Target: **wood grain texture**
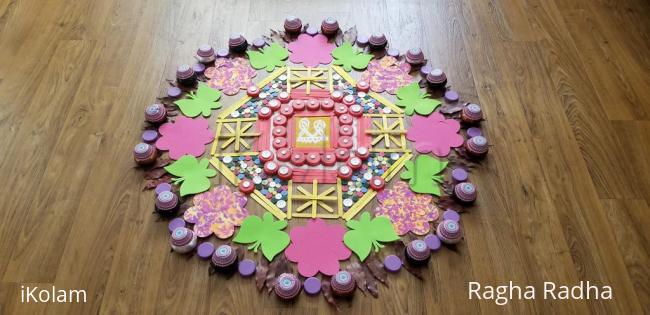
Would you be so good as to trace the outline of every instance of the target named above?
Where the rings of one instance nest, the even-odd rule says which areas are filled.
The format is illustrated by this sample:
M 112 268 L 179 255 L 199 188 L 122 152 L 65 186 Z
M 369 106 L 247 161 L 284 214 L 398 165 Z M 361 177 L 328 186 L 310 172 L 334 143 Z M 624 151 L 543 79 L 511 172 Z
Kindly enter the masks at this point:
M 492 145 L 490 157 L 470 175 L 480 188 L 479 204 L 464 215 L 465 240 L 457 249 L 435 253 L 422 281 L 404 272 L 389 276 L 389 287 L 380 286 L 380 299 L 357 294 L 353 301 L 340 304 L 344 314 L 460 314 L 587 313 L 632 314 L 650 313 L 650 206 L 650 27 L 650 6 L 646 0 L 552 1 L 529 0 L 353 1 L 240 1 L 44 0 L 0 0 L 0 172 L 4 174 L 0 197 L 4 202 L 0 224 L 0 314 L 147 314 L 160 313 L 277 314 L 334 313 L 322 297 L 301 296 L 293 306 L 280 302 L 272 295 L 257 292 L 251 279 L 208 276 L 207 263 L 196 258 L 169 254 L 166 222 L 151 214 L 153 202 L 150 192 L 141 192 L 142 173 L 134 169 L 130 152 L 140 135 L 143 107 L 162 94 L 177 64 L 190 62 L 197 45 L 207 42 L 222 48 L 231 32 L 242 32 L 251 39 L 279 26 L 289 13 L 315 25 L 327 16 L 335 16 L 344 27 L 356 25 L 361 35 L 382 30 L 397 49 L 421 46 L 431 64 L 443 67 L 462 99 L 481 103 L 488 117 L 483 128 Z M 513 301 L 502 307 L 489 300 L 467 300 L 467 281 L 479 281 L 485 285 L 514 284 L 540 286 L 546 281 L 572 285 L 581 280 L 614 287 L 614 300 Z M 86 289 L 88 304 L 21 304 L 20 287 L 26 284 Z

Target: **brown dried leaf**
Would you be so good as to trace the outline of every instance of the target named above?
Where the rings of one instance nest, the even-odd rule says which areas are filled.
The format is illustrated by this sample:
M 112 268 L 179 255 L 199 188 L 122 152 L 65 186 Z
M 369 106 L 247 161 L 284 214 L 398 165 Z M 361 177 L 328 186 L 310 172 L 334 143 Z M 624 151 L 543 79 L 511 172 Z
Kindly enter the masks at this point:
M 167 171 L 163 168 L 153 168 L 153 169 L 146 171 L 144 176 L 146 180 L 159 179 L 166 174 L 167 174 Z
M 323 279 L 322 283 L 321 284 L 321 290 L 326 301 L 335 308 L 338 313 L 340 310 L 337 302 L 334 298 L 332 292 L 329 279 Z
M 348 42 L 354 45 L 356 41 L 357 35 L 358 34 L 356 26 L 354 26 L 350 28 L 343 33 L 343 39 L 342 37 L 343 42 Z
M 336 45 L 339 46 L 343 43 L 343 33 L 341 29 L 339 28 L 335 36 L 335 38 L 334 40 Z
M 353 261 L 352 259 L 350 263 L 348 266 L 348 271 L 351 273 L 355 280 L 358 288 L 359 288 L 364 295 L 365 295 L 367 286 L 366 276 L 362 266 L 360 264 L 355 258 Z
M 375 254 L 374 254 L 367 258 L 365 264 L 368 268 L 374 277 L 378 280 L 383 284 L 387 286 L 388 286 L 386 282 L 387 278 L 387 273 L 383 266 L 383 264 Z
M 154 179 L 146 180 L 143 188 L 142 191 L 154 189 L 158 184 L 163 183 L 163 182 L 168 183 L 171 181 L 171 177 L 167 175 L 164 176 L 158 179 Z
M 461 104 L 445 104 L 440 107 L 439 111 L 444 114 L 448 114 L 449 115 L 454 114 L 461 111 L 463 107 Z
M 374 298 L 378 298 L 379 291 L 378 290 L 377 281 L 375 277 L 366 265 L 364 264 L 363 266 L 364 272 L 366 279 L 366 284 L 367 288 L 370 293 Z
M 286 42 L 285 37 L 286 37 L 284 31 L 278 31 L 271 29 L 269 38 L 271 39 L 271 43 L 275 42 L 276 43 L 277 43 L 283 47 L 284 47 Z
M 151 166 L 151 169 L 160 168 L 162 168 L 170 164 L 171 162 L 171 160 L 168 155 L 163 155 L 158 158 L 153 166 Z
M 255 281 L 257 289 L 260 291 L 264 288 L 265 283 L 269 269 L 269 265 L 267 260 L 263 256 L 260 262 L 256 267 Z

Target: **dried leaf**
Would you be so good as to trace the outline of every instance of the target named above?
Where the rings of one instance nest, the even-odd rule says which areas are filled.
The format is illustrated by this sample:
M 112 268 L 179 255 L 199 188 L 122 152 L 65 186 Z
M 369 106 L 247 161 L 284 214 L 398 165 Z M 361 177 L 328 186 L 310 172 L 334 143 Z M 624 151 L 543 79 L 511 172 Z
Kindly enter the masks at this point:
M 271 29 L 270 31 L 270 35 L 271 43 L 275 42 L 276 43 L 277 43 L 283 47 L 286 45 L 284 44 L 288 42 L 286 39 L 286 35 L 284 31 L 278 31 Z
M 154 179 L 146 180 L 143 188 L 142 191 L 154 189 L 157 185 L 164 182 L 164 183 L 168 183 L 171 181 L 171 177 L 167 175 L 164 176 L 158 179 Z
M 163 155 L 158 158 L 153 166 L 151 166 L 151 169 L 161 168 L 166 166 L 170 164 L 171 162 L 171 160 L 168 155 Z
M 358 288 L 359 288 L 364 295 L 366 294 L 367 285 L 366 276 L 362 266 L 360 264 L 356 259 L 350 261 L 350 263 L 347 270 L 351 273 L 355 280 Z
M 416 268 L 410 266 L 406 260 L 405 253 L 406 244 L 403 243 L 405 242 L 396 242 L 395 245 L 396 255 L 404 262 L 403 266 L 406 270 L 417 278 L 421 280 L 423 279 L 422 273 L 420 269 Z
M 343 33 L 341 29 L 339 28 L 335 36 L 335 40 L 334 40 L 336 45 L 339 46 L 343 43 Z
M 159 179 L 166 174 L 167 174 L 167 171 L 163 168 L 154 168 L 152 169 L 147 171 L 144 176 L 146 180 Z
M 357 35 L 357 30 L 356 26 L 354 26 L 350 28 L 343 33 L 343 42 L 348 42 L 354 45 L 356 41 Z
M 372 275 L 383 284 L 387 286 L 388 286 L 386 282 L 387 278 L 387 273 L 383 266 L 383 264 L 375 254 L 373 254 L 365 263 Z
M 369 269 L 367 265 L 363 265 L 364 272 L 366 279 L 366 283 L 367 288 L 370 293 L 374 298 L 378 298 L 379 291 L 378 290 L 377 282 L 375 277 Z
M 462 105 L 458 104 L 443 104 L 439 109 L 440 112 L 444 114 L 448 114 L 449 115 L 454 114 L 461 111 L 463 107 Z
M 335 308 L 338 313 L 340 310 L 337 302 L 334 298 L 332 292 L 329 279 L 323 279 L 322 283 L 321 284 L 321 290 L 326 301 Z
M 255 281 L 257 289 L 260 291 L 264 288 L 265 283 L 269 269 L 269 265 L 267 260 L 263 257 L 262 258 L 260 262 L 256 267 Z

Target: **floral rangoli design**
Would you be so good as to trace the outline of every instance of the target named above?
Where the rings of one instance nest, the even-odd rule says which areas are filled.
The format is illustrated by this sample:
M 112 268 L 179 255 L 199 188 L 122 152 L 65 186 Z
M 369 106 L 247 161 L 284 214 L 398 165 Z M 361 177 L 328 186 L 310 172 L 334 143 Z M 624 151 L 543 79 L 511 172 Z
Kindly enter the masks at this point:
M 183 217 L 186 222 L 194 224 L 194 230 L 199 237 L 206 237 L 213 233 L 219 238 L 224 239 L 231 237 L 235 231 L 235 226 L 239 226 L 248 215 L 248 211 L 245 207 L 248 199 L 239 192 L 232 192 L 228 186 L 222 185 L 211 189 L 212 190 L 193 196 L 193 203 L 194 205 L 186 210 Z
M 410 232 L 419 235 L 424 235 L 430 232 L 430 223 L 439 218 L 439 212 L 436 206 L 432 202 L 432 197 L 429 195 L 415 193 L 409 188 L 408 184 L 402 181 L 398 181 L 390 189 L 382 191 L 377 197 L 379 205 L 374 211 L 377 216 L 385 216 L 389 218 L 393 224 L 393 226 L 398 235 L 404 235 Z
M 227 95 L 236 95 L 241 89 L 245 89 L 252 84 L 252 79 L 258 74 L 250 65 L 247 59 L 237 57 L 232 59 L 220 58 L 216 60 L 213 67 L 210 67 L 205 70 L 205 76 L 209 79 L 208 84 L 210 87 L 221 91 Z
M 227 49 L 217 50 L 206 44 L 197 49 L 198 64 L 179 66 L 167 94 L 145 116 L 145 132 L 133 151 L 134 161 L 146 174 L 145 190 L 154 190 L 154 211 L 169 225 L 171 250 L 179 254 L 195 254 L 208 262 L 211 272 L 238 272 L 245 278 L 253 275 L 258 289 L 266 288 L 283 300 L 291 300 L 302 291 L 312 294 L 322 292 L 327 302 L 337 307 L 341 290 L 352 278 L 352 294 L 355 287 L 378 298 L 377 282 L 386 282 L 385 271 L 396 272 L 403 269 L 425 279 L 417 270 L 436 256 L 442 245 L 463 247 L 460 214 L 477 201 L 477 189 L 468 176 L 472 168 L 478 167 L 488 151 L 487 139 L 480 128 L 484 116 L 479 105 L 466 100 L 466 105 L 459 102 L 458 92 L 449 89 L 444 71 L 428 66 L 420 48 L 401 56 L 382 33 L 358 39 L 356 27 L 343 31 L 333 17 L 324 20 L 320 28 L 302 26 L 301 20 L 292 16 L 285 21 L 284 30 L 272 30 L 271 34 L 250 42 L 240 35 L 230 36 Z M 249 199 L 261 207 L 250 207 Z
M 385 91 L 391 94 L 395 94 L 398 88 L 407 85 L 412 82 L 413 78 L 410 74 L 411 66 L 407 63 L 399 61 L 393 57 L 387 56 L 377 60 L 373 60 L 367 65 L 367 70 L 362 73 L 361 80 L 369 82 L 371 91 L 380 93 Z
M 169 151 L 169 157 L 175 160 L 186 154 L 192 155 L 197 157 L 202 156 L 206 149 L 205 145 L 211 142 L 214 137 L 213 132 L 209 128 L 209 123 L 207 119 L 199 118 L 194 119 L 185 117 L 180 117 L 173 122 L 164 123 L 158 130 L 161 136 L 156 142 L 156 147 L 161 150 L 165 150 Z

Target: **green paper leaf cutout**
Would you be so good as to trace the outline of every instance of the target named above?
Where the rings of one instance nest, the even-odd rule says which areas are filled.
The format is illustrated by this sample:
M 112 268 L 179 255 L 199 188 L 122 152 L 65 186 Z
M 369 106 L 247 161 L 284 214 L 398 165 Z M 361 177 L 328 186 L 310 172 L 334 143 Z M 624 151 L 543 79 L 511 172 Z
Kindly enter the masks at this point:
M 256 252 L 259 247 L 264 255 L 270 262 L 279 253 L 283 251 L 290 243 L 290 238 L 288 234 L 282 231 L 287 225 L 287 221 L 283 220 L 275 220 L 271 213 L 265 212 L 262 219 L 258 216 L 248 216 L 242 223 L 238 233 L 233 241 L 237 243 L 247 244 L 254 243 L 247 248 Z
M 206 83 L 199 82 L 198 88 L 196 92 L 190 92 L 185 98 L 174 102 L 185 116 L 190 117 L 195 117 L 201 114 L 205 117 L 209 117 L 211 114 L 213 109 L 217 109 L 221 108 L 221 104 L 217 102 L 221 96 L 221 92 L 211 88 Z
M 359 70 L 365 69 L 368 65 L 370 61 L 373 57 L 373 55 L 363 53 L 353 47 L 351 43 L 345 41 L 343 44 L 332 51 L 332 55 L 335 59 L 333 64 L 342 66 L 345 71 L 350 72 L 353 68 Z
M 269 46 L 262 49 L 261 52 L 255 51 L 247 51 L 247 52 L 251 66 L 256 69 L 260 69 L 265 68 L 267 72 L 272 72 L 275 67 L 280 67 L 286 64 L 284 62 L 289 56 L 288 50 L 277 43 L 273 42 Z
M 429 98 L 429 94 L 425 92 L 421 92 L 418 82 L 414 82 L 410 84 L 399 88 L 396 93 L 398 99 L 395 104 L 400 107 L 404 108 L 406 114 L 410 116 L 416 113 L 423 116 L 426 116 L 432 113 L 442 103 L 438 100 Z
M 363 261 L 368 257 L 373 246 L 376 252 L 384 246 L 381 243 L 391 242 L 399 239 L 389 218 L 382 216 L 378 216 L 371 220 L 370 215 L 367 211 L 361 214 L 360 220 L 351 220 L 347 222 L 347 227 L 351 229 L 344 236 L 344 244 L 350 249 Z
M 216 169 L 208 168 L 209 160 L 207 159 L 201 159 L 199 162 L 193 155 L 184 155 L 179 159 L 170 165 L 166 166 L 165 170 L 177 178 L 172 179 L 172 182 L 176 184 L 180 184 L 180 193 L 182 197 L 189 194 L 194 194 L 206 191 L 210 188 L 211 184 L 208 178 L 216 176 Z
M 446 168 L 448 161 L 442 161 L 428 155 L 419 155 L 414 162 L 412 161 L 406 161 L 404 165 L 405 169 L 400 175 L 401 179 L 409 181 L 409 186 L 414 192 L 419 193 L 434 194 L 432 195 L 440 196 L 440 189 L 439 184 L 443 182 L 443 175 L 439 174 Z

